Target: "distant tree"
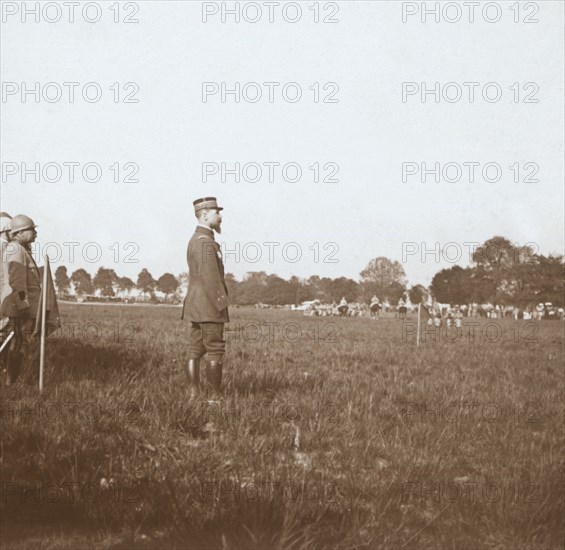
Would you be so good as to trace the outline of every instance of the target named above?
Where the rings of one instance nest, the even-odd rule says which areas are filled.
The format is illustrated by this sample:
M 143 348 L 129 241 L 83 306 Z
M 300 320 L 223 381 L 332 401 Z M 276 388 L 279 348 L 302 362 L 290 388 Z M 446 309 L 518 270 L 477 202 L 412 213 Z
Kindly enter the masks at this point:
M 387 298 L 395 303 L 405 292 L 407 282 L 405 272 L 401 264 L 397 261 L 391 260 L 385 257 L 377 257 L 370 261 L 360 275 L 363 288 L 363 295 L 366 300 L 367 295 L 376 293 L 379 298 L 383 299 Z
M 295 293 L 291 284 L 287 281 L 276 275 L 269 275 L 266 280 L 265 288 L 263 290 L 263 297 L 261 301 L 264 303 L 275 305 L 282 305 L 294 303 L 295 297 Z
M 430 288 L 436 300 L 441 303 L 458 304 L 470 303 L 474 292 L 474 282 L 472 276 L 474 274 L 472 268 L 465 268 L 455 265 L 453 267 L 439 271 L 433 278 Z
M 156 282 L 154 278 L 146 268 L 143 268 L 139 274 L 137 280 L 137 287 L 144 295 L 151 294 L 155 290 Z
M 239 284 L 234 275 L 230 273 L 226 273 L 224 278 L 228 293 L 229 300 L 231 304 L 239 304 Z
M 100 267 L 94 277 L 93 282 L 94 288 L 100 290 L 102 296 L 114 296 L 115 293 L 113 285 L 117 282 L 118 278 L 114 270 Z
M 188 272 L 183 272 L 178 275 L 177 279 L 179 282 L 180 286 L 188 286 L 189 280 L 189 276 Z
M 336 298 L 334 291 L 332 278 L 324 277 L 319 280 L 319 290 L 316 297 L 318 299 L 325 303 L 331 303 L 334 301 L 339 301 L 342 297 Z
M 473 263 L 479 268 L 483 269 L 486 272 L 501 272 L 509 268 L 512 268 L 515 264 L 520 263 L 520 256 L 522 249 L 513 245 L 507 238 L 500 236 L 495 236 L 485 242 L 474 251 L 472 258 Z
M 557 306 L 563 306 L 565 299 L 565 266 L 562 256 L 550 256 L 536 255 L 526 263 L 519 266 L 518 273 L 519 276 L 514 279 L 512 289 L 515 303 L 522 306 L 535 303 L 544 302 L 551 302 Z
M 295 296 L 295 304 L 299 304 L 305 301 L 310 301 L 315 299 L 315 294 L 313 290 L 309 284 L 305 281 L 301 283 L 301 284 L 296 291 Z
M 69 294 L 70 286 L 70 280 L 67 273 L 67 268 L 64 266 L 59 266 L 55 272 L 55 283 L 57 287 L 58 298 L 63 298 Z
M 238 285 L 239 297 L 239 303 L 244 304 L 266 303 L 268 298 L 266 290 L 267 284 L 267 276 L 266 272 L 263 271 L 259 272 L 248 272 L 245 276 L 242 282 Z
M 321 281 L 319 276 L 313 275 L 306 280 L 305 287 L 305 291 L 309 296 L 308 298 L 304 298 L 302 301 L 308 300 L 321 299 L 322 298 Z
M 535 255 L 532 247 L 513 245 L 509 239 L 501 236 L 495 236 L 485 242 L 475 250 L 472 259 L 474 264 L 473 283 L 473 301 L 489 302 L 503 304 L 513 304 L 525 298 L 524 290 L 530 286 L 536 287 L 536 275 L 539 269 L 540 256 Z
M 135 286 L 135 284 L 130 278 L 126 277 L 118 277 L 116 283 L 119 291 L 124 292 L 130 292 Z
M 94 289 L 92 283 L 91 275 L 84 269 L 81 268 L 72 273 L 70 278 L 73 285 L 76 293 L 81 296 L 86 295 L 92 294 Z
M 427 290 L 423 285 L 418 284 L 411 287 L 408 293 L 409 299 L 412 304 L 416 304 L 424 302 L 427 298 L 429 294 Z
M 353 280 L 345 277 L 341 277 L 331 281 L 330 287 L 333 303 L 334 299 L 337 303 L 344 296 L 348 302 L 353 302 L 358 299 L 359 289 L 359 284 Z
M 169 273 L 165 273 L 158 279 L 157 284 L 157 289 L 164 293 L 166 297 L 175 292 L 179 286 L 179 282 L 173 274 Z

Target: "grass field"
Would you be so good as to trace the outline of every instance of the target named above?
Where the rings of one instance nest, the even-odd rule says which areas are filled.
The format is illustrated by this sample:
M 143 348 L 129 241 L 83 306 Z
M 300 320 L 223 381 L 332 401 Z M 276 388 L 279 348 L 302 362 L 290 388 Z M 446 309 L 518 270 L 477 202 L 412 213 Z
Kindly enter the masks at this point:
M 416 349 L 413 320 L 312 318 L 281 310 L 233 309 L 227 335 L 224 384 L 226 399 L 219 405 L 187 401 L 186 358 L 187 325 L 179 320 L 180 308 L 63 304 L 61 311 L 65 325 L 48 343 L 45 389 L 40 397 L 32 372 L 14 386 L 2 386 L 1 480 L 2 484 L 2 548 L 144 548 L 301 549 L 305 548 L 428 549 L 562 549 L 565 541 L 563 322 L 530 322 L 467 320 L 461 333 L 428 334 Z

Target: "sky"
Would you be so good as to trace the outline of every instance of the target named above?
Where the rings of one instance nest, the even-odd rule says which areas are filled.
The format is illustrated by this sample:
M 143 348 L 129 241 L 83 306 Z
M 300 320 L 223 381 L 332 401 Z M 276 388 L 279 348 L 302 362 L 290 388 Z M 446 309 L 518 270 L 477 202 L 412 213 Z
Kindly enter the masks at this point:
M 155 276 L 186 271 L 186 246 L 196 224 L 191 201 L 213 195 L 224 208 L 221 242 L 226 270 L 240 278 L 248 271 L 264 271 L 282 276 L 358 277 L 371 258 L 384 256 L 402 263 L 410 284 L 429 284 L 436 271 L 457 264 L 466 266 L 473 246 L 499 234 L 544 254 L 564 254 L 564 3 L 545 0 L 518 7 L 513 2 L 479 2 L 471 22 L 469 12 L 451 2 L 437 3 L 440 11 L 422 16 L 422 8 L 433 10 L 436 3 L 386 1 L 306 2 L 272 5 L 272 23 L 265 2 L 240 2 L 240 22 L 224 10 L 236 9 L 236 2 L 142 1 L 126 3 L 104 2 L 79 3 L 72 22 L 63 3 L 40 3 L 38 15 L 21 13 L 35 2 L 3 2 L 0 44 L 2 92 L 0 119 L 2 175 L 0 210 L 30 215 L 38 226 L 37 260 L 46 250 L 55 266 L 66 265 L 70 272 L 82 267 L 93 273 L 102 265 L 134 279 L 144 267 Z M 74 163 L 74 181 L 69 181 L 70 163 Z

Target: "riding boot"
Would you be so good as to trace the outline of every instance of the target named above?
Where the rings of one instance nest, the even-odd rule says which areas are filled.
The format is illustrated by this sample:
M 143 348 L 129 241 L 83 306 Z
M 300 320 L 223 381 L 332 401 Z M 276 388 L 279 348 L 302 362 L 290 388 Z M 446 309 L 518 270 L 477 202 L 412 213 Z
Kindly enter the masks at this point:
M 23 357 L 23 353 L 13 351 L 9 351 L 7 355 L 7 361 L 8 383 L 13 384 L 19 377 L 21 373 L 21 365 Z
M 189 359 L 187 367 L 187 374 L 189 382 L 190 388 L 190 398 L 197 398 L 200 394 L 200 359 Z
M 211 360 L 207 362 L 206 369 L 206 377 L 207 381 L 211 388 L 212 392 L 212 398 L 217 399 L 221 398 L 221 390 L 222 368 L 222 362 L 220 361 Z

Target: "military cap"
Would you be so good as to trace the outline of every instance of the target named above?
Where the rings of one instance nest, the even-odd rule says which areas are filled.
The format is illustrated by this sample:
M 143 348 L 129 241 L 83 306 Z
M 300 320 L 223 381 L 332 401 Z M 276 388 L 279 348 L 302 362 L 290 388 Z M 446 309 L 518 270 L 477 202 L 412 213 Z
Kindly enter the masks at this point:
M 195 214 L 204 209 L 210 209 L 223 210 L 223 208 L 218 206 L 216 197 L 204 197 L 193 201 L 194 211 L 195 209 Z

